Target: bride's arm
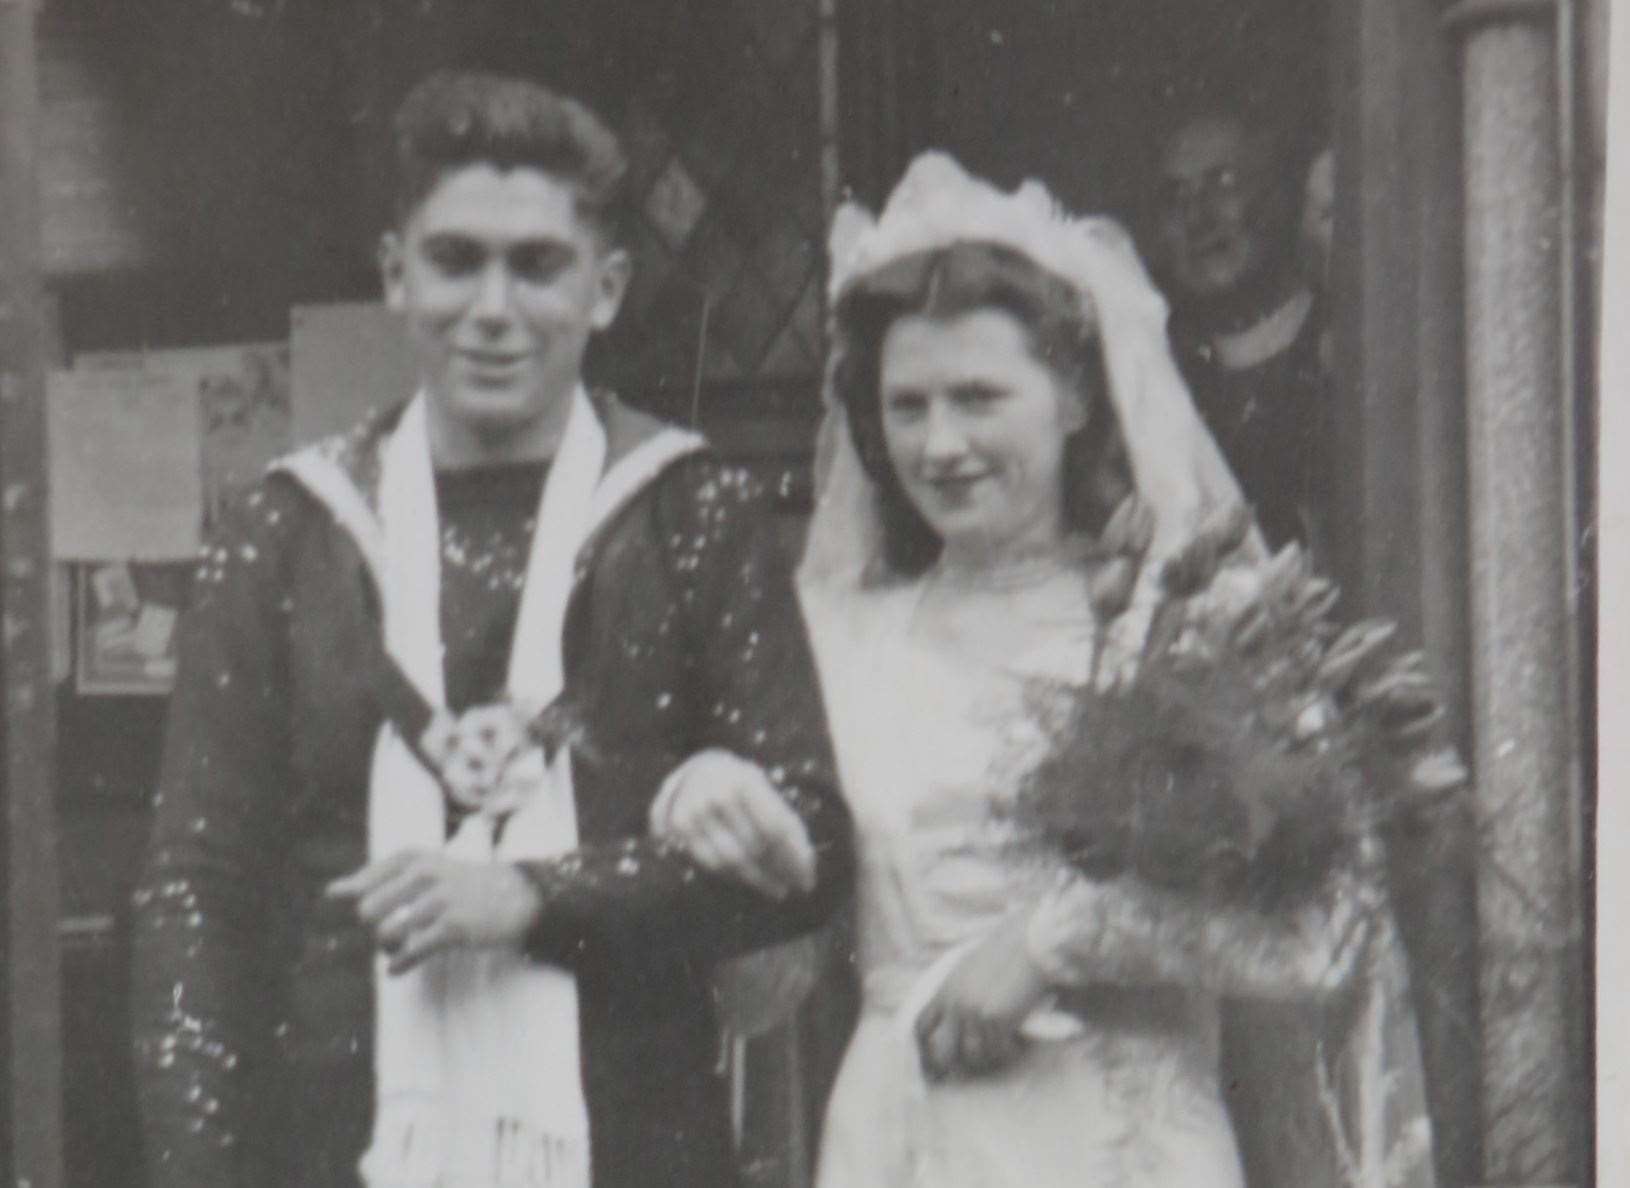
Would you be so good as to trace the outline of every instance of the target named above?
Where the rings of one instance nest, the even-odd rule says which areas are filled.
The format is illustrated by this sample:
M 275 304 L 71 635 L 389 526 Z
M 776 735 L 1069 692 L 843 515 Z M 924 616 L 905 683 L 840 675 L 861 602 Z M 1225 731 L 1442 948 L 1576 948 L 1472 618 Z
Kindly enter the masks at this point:
M 1352 974 L 1385 911 L 1378 844 L 1365 843 L 1352 863 L 1334 872 L 1317 896 L 1276 912 L 1206 902 L 1192 894 L 1171 892 L 1126 878 L 1100 882 L 1072 876 L 1042 900 L 1028 920 L 1026 953 L 1052 984 L 1063 987 L 1093 984 L 1174 984 L 1198 987 L 1233 996 L 1284 999 L 1320 996 L 1341 988 Z

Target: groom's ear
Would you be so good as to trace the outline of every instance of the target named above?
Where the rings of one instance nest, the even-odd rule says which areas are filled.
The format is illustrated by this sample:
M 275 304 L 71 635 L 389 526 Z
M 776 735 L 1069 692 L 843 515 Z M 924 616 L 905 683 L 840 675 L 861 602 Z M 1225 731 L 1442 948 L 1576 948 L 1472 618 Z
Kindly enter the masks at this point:
M 603 332 L 611 326 L 620 310 L 631 280 L 633 265 L 632 259 L 627 249 L 619 246 L 611 246 L 601 250 L 596 261 L 595 298 L 591 314 L 591 325 L 595 331 Z
M 376 259 L 380 270 L 384 295 L 388 308 L 399 312 L 403 309 L 406 297 L 404 280 L 405 268 L 404 252 L 405 248 L 401 234 L 392 229 L 382 234 L 376 252 Z

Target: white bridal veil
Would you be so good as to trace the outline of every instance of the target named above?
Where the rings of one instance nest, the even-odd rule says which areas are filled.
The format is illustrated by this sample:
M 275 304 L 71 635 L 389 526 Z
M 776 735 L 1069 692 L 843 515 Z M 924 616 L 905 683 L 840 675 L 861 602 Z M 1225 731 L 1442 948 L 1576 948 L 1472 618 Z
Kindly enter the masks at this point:
M 858 283 L 894 261 L 962 242 L 997 244 L 1013 249 L 1069 284 L 1079 296 L 1086 323 L 1097 330 L 1110 400 L 1139 499 L 1153 515 L 1154 532 L 1131 612 L 1119 617 L 1105 646 L 1135 655 L 1147 620 L 1135 608 L 1151 606 L 1160 562 L 1183 548 L 1212 517 L 1243 502 L 1239 487 L 1197 412 L 1170 351 L 1166 330 L 1168 308 L 1138 257 L 1129 235 L 1110 217 L 1070 217 L 1039 182 L 1029 181 L 1010 194 L 974 177 L 944 152 L 930 151 L 915 159 L 877 217 L 852 202 L 839 208 L 831 229 L 829 303 L 834 307 Z M 854 591 L 877 575 L 882 564 L 882 532 L 870 482 L 855 450 L 842 406 L 830 392 L 816 455 L 817 504 L 799 573 L 800 592 L 817 633 L 822 614 L 837 613 L 845 591 Z M 1246 550 L 1260 554 L 1262 545 L 1253 531 Z

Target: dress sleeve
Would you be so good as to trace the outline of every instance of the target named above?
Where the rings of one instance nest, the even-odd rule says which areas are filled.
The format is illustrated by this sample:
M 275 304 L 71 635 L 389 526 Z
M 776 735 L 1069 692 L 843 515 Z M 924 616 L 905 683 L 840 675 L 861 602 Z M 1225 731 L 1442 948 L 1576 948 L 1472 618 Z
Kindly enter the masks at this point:
M 1366 842 L 1355 861 L 1335 871 L 1316 896 L 1272 912 L 1250 907 L 1201 902 L 1195 895 L 1166 890 L 1127 877 L 1097 882 L 1071 874 L 1043 900 L 1029 921 L 1027 940 L 1030 954 L 1047 977 L 1060 987 L 1094 984 L 1177 984 L 1237 997 L 1285 1000 L 1315 998 L 1340 990 L 1355 973 L 1371 939 L 1385 926 L 1386 908 L 1378 846 Z
M 289 495 L 260 487 L 228 515 L 201 556 L 180 630 L 179 662 L 145 868 L 134 896 L 133 1041 L 151 1185 L 258 1185 L 270 1181 L 254 1118 L 257 1084 L 268 1059 L 272 1024 L 280 1017 L 277 980 L 266 966 L 267 913 L 277 859 L 284 848 L 283 800 L 290 776 L 285 599 L 277 561 Z
M 668 958 L 709 960 L 736 955 L 813 930 L 828 919 L 849 891 L 853 869 L 851 822 L 838 791 L 818 682 L 784 552 L 776 544 L 761 488 L 744 470 L 701 459 L 679 464 L 656 494 L 657 537 L 652 546 L 663 551 L 684 643 L 686 680 L 672 694 L 690 700 L 682 758 L 712 748 L 727 750 L 760 766 L 803 820 L 818 858 L 814 890 L 778 901 L 697 868 L 679 847 L 644 838 L 582 848 L 563 858 L 524 864 L 544 902 L 528 948 L 538 959 L 567 964 L 612 960 L 643 964 Z M 659 789 L 645 792 L 648 805 Z

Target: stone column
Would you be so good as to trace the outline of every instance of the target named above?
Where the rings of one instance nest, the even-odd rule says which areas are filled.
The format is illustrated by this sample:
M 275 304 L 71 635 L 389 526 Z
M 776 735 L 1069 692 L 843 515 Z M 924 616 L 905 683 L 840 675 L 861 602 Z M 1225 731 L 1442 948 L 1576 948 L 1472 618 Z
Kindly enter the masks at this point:
M 1582 958 L 1576 843 L 1578 734 L 1572 713 L 1571 511 L 1566 406 L 1575 396 L 1562 390 L 1560 301 L 1563 228 L 1555 4 L 1530 0 L 1471 0 L 1450 7 L 1447 27 L 1462 40 L 1464 191 L 1473 702 L 1479 852 L 1478 885 L 1482 1007 L 1485 1182 L 1504 1186 L 1582 1182 L 1583 1066 L 1569 1041 L 1570 1020 L 1580 989 Z
M 0 913 L 0 1004 L 3 1008 L 5 1074 L 0 1132 L 0 1163 L 8 1183 L 36 1188 L 59 1188 L 63 1180 L 58 899 L 53 781 L 53 700 L 49 667 L 47 497 L 45 467 L 45 346 L 38 183 L 39 123 L 34 0 L 0 0 L 0 683 L 3 687 L 3 755 L 0 796 L 6 810 L 0 829 Z

